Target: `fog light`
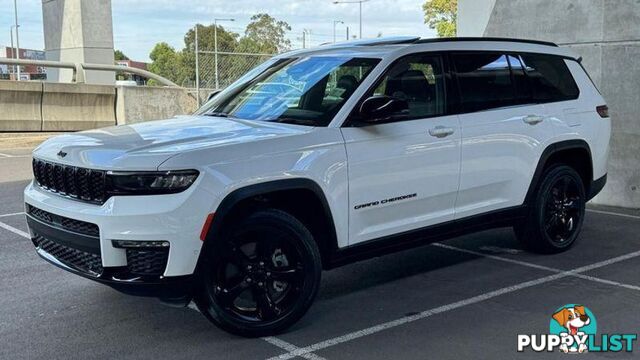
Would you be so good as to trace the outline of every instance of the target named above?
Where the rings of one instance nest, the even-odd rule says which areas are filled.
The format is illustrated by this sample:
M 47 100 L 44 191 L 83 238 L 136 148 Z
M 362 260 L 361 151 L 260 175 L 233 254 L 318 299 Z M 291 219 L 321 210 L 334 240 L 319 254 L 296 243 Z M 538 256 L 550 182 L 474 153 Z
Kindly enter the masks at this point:
M 167 241 L 142 241 L 120 240 L 112 240 L 112 243 L 115 248 L 121 248 L 125 249 L 132 248 L 168 248 L 171 244 Z

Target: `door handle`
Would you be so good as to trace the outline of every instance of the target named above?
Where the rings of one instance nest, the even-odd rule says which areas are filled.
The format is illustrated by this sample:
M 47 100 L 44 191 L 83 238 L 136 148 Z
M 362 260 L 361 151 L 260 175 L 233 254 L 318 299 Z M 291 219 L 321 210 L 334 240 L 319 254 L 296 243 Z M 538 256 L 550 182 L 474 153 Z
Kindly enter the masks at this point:
M 450 135 L 454 133 L 454 129 L 452 128 L 441 126 L 437 126 L 428 130 L 430 135 L 438 138 L 442 138 Z
M 523 119 L 524 122 L 530 125 L 535 125 L 543 121 L 545 119 L 541 116 L 535 115 L 527 115 L 529 116 L 525 116 Z

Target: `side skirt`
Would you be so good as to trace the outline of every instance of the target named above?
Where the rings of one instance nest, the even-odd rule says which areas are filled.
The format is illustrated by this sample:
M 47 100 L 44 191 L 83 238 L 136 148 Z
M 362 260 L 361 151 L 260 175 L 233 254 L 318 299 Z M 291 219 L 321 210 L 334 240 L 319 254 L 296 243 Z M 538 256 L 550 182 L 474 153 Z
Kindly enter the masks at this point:
M 454 220 L 443 223 L 371 240 L 332 251 L 330 259 L 325 268 L 330 269 L 354 262 L 440 241 L 479 231 L 495 228 L 512 226 L 519 221 L 524 219 L 527 213 L 527 207 L 523 205 L 494 211 L 480 215 L 471 216 L 463 219 Z

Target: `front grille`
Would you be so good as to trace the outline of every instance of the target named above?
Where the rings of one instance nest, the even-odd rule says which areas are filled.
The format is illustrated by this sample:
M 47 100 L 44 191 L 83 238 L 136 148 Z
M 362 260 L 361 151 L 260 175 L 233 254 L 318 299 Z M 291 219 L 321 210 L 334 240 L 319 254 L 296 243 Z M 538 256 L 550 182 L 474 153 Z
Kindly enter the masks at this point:
M 94 237 L 99 237 L 99 227 L 95 224 L 69 218 L 50 213 L 43 210 L 27 204 L 27 213 L 33 217 L 41 221 L 56 227 L 63 228 L 63 229 L 77 233 Z
M 32 164 L 34 176 L 37 183 L 40 187 L 49 191 L 80 200 L 98 204 L 102 204 L 107 199 L 105 188 L 106 171 L 89 169 L 53 163 L 34 158 Z
M 84 272 L 91 274 L 95 276 L 100 275 L 103 271 L 102 263 L 100 255 L 86 252 L 63 245 L 55 242 L 40 235 L 36 234 L 33 240 L 36 246 L 66 265 L 70 265 Z
M 165 248 L 159 249 L 126 249 L 127 265 L 130 273 L 136 275 L 161 275 L 163 274 L 167 264 L 168 254 L 169 249 Z

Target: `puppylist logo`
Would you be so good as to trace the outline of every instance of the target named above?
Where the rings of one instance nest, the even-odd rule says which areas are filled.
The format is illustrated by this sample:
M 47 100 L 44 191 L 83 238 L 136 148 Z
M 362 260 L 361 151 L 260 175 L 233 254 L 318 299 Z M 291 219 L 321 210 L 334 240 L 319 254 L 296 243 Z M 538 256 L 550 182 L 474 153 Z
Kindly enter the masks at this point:
M 517 351 L 522 352 L 528 349 L 538 352 L 560 352 L 574 354 L 581 354 L 589 352 L 633 352 L 634 343 L 637 339 L 637 334 L 602 334 L 597 337 L 597 323 L 596 318 L 589 308 L 576 304 L 568 304 L 557 309 L 552 315 L 550 321 L 549 334 L 518 335 Z

